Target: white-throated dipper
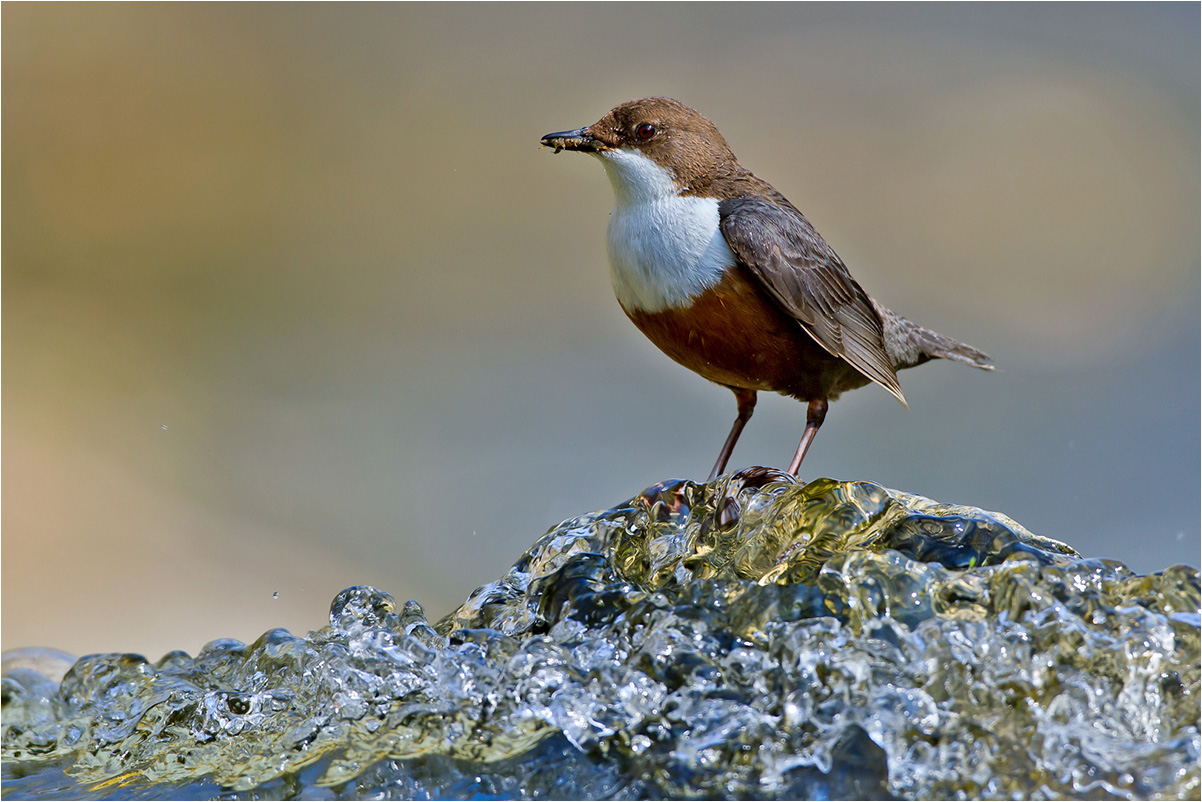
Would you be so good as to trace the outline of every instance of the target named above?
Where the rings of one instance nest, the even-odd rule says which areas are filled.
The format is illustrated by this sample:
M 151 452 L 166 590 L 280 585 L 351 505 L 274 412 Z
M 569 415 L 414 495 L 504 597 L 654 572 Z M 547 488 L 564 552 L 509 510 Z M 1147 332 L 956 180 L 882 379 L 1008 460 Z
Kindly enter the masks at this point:
M 716 127 L 696 110 L 670 98 L 646 98 L 622 102 L 592 126 L 542 136 L 544 146 L 588 153 L 599 158 L 613 186 L 617 202 L 608 223 L 608 249 L 612 284 L 619 304 L 638 329 L 673 360 L 735 393 L 739 412 L 710 475 L 711 480 L 723 472 L 739 436 L 754 410 L 758 391 L 774 391 L 808 403 L 805 429 L 788 470 L 795 475 L 827 412 L 828 404 L 843 392 L 875 381 L 907 405 L 895 372 L 939 357 L 986 369 L 994 368 L 987 354 L 901 318 L 868 296 L 808 220 L 777 190 L 742 167 Z

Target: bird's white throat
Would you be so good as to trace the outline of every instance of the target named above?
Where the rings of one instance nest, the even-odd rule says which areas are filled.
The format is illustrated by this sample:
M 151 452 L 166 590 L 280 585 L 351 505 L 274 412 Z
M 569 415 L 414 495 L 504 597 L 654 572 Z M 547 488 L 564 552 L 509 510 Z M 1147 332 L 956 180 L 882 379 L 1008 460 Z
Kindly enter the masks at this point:
M 689 306 L 690 301 L 721 280 L 724 270 L 735 263 L 735 257 L 719 229 L 718 199 L 683 196 L 670 172 L 642 154 L 628 150 L 612 149 L 598 153 L 614 188 L 616 203 L 608 224 L 608 248 L 612 284 L 619 303 L 628 311 L 658 312 L 668 308 Z

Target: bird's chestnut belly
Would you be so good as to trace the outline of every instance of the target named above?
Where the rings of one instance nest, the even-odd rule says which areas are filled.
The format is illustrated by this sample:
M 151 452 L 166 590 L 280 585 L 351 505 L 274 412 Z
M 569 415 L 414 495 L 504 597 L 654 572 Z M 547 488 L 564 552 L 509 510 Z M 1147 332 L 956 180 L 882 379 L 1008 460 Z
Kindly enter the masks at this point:
M 783 312 L 736 267 L 727 270 L 721 282 L 695 297 L 689 305 L 650 312 L 623 307 L 635 326 L 669 357 L 707 379 L 727 387 L 779 392 L 803 400 L 835 398 L 840 392 L 867 384 L 869 380 L 840 358 L 834 356 L 818 345 L 797 320 Z

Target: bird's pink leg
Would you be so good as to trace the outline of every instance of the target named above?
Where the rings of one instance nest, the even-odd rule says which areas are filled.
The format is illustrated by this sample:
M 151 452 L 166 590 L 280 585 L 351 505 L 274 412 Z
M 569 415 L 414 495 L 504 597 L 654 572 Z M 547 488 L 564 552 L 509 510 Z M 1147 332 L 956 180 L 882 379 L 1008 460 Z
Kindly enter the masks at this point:
M 753 390 L 730 388 L 736 397 L 738 408 L 737 417 L 726 440 L 710 475 L 708 481 L 712 481 L 724 471 L 738 439 L 743 429 L 753 414 L 758 394 Z
M 807 410 L 806 426 L 796 452 L 788 468 L 790 474 L 797 475 L 801 464 L 812 442 L 824 420 L 828 407 L 828 402 L 824 399 L 816 399 L 809 402 Z

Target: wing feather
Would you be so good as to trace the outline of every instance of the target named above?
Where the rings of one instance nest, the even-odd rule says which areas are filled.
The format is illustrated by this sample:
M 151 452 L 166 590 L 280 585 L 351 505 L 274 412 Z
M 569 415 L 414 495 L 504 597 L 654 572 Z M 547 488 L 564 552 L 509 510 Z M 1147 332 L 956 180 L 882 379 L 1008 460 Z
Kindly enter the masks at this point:
M 855 281 L 839 258 L 803 215 L 791 206 L 772 203 L 756 197 L 722 201 L 719 207 L 721 230 L 734 254 L 766 288 L 773 299 L 790 315 L 827 351 L 845 360 L 869 379 L 881 385 L 902 402 L 906 402 L 884 344 L 883 324 L 869 297 Z

